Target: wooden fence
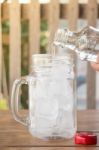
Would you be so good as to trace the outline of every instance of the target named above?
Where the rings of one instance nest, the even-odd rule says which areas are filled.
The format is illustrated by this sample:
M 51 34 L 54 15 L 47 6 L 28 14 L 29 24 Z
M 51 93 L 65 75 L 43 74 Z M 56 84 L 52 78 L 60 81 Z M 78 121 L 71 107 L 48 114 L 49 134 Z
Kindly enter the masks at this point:
M 21 20 L 27 20 L 29 25 L 29 37 L 28 35 L 29 47 L 28 53 L 29 59 L 29 64 L 31 63 L 30 59 L 32 54 L 35 53 L 39 53 L 40 49 L 40 27 L 41 19 L 46 19 L 48 23 L 48 29 L 50 33 L 50 35 L 49 40 L 53 39 L 53 36 L 59 24 L 59 19 L 62 18 L 66 19 L 68 22 L 68 28 L 72 30 L 76 30 L 77 28 L 77 22 L 79 18 L 84 18 L 88 20 L 88 24 L 94 26 L 96 26 L 96 22 L 98 17 L 98 5 L 97 0 L 88 0 L 88 4 L 79 4 L 79 0 L 69 0 L 69 4 L 61 4 L 60 5 L 59 0 L 51 0 L 51 2 L 47 4 L 41 4 L 36 0 L 31 0 L 31 3 L 27 4 L 19 4 L 17 0 L 12 0 L 11 4 L 4 3 L 0 5 L 0 83 L 1 85 L 2 78 L 3 54 L 2 41 L 3 37 L 2 32 L 2 21 L 7 20 L 9 20 L 10 24 L 10 28 L 8 40 L 9 46 L 9 94 L 10 92 L 12 87 L 13 81 L 21 76 L 21 24 Z M 95 95 L 96 87 L 95 81 L 96 83 L 96 76 L 95 71 L 92 70 L 89 64 L 87 66 L 87 108 L 95 108 L 96 106 L 96 99 Z M 6 86 L 6 79 L 4 83 L 4 86 Z M 7 94 L 7 88 L 6 90 L 5 94 L 6 92 Z

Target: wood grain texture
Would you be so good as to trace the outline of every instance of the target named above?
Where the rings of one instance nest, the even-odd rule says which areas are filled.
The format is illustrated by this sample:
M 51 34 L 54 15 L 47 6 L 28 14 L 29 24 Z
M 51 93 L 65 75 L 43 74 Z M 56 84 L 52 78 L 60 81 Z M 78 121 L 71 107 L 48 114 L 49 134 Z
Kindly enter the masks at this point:
M 88 109 L 92 109 L 96 108 L 96 73 L 92 68 L 90 65 L 90 63 L 88 63 L 87 66 L 87 107 Z M 98 12 L 97 5 L 97 0 L 90 0 L 88 1 L 87 10 L 87 16 L 88 24 L 95 27 L 96 25 Z
M 1 4 L 3 5 L 2 14 L 2 20 L 6 20 L 9 19 L 9 4 L 5 3 Z M 84 18 L 85 19 L 86 18 L 87 8 L 86 10 L 87 6 L 87 2 L 86 4 L 80 3 L 78 3 L 80 11 L 79 16 L 79 18 Z M 21 4 L 22 19 L 23 20 L 27 20 L 29 17 L 28 4 Z M 67 13 L 66 15 L 67 11 L 64 9 L 67 9 L 68 5 L 68 3 L 64 4 L 60 4 L 61 7 L 62 5 L 61 10 L 61 17 L 65 19 L 66 17 L 67 19 Z M 44 10 L 47 10 L 46 6 L 50 4 L 49 3 L 47 4 L 40 4 L 40 5 L 43 10 L 43 11 L 44 12 Z M 41 18 L 43 18 L 47 19 L 47 15 L 48 17 L 47 13 L 44 13 L 42 13 Z M 99 8 L 99 3 L 98 5 L 98 10 Z M 99 15 L 98 13 L 98 17 L 99 19 Z
M 29 63 L 31 67 L 31 59 L 33 54 L 36 54 L 40 52 L 40 5 L 38 0 L 33 0 L 33 1 L 31 0 L 31 2 L 28 8 L 29 14 Z
M 9 74 L 10 72 L 10 94 L 11 92 L 13 82 L 15 79 L 20 77 L 21 73 L 21 31 L 20 16 L 21 15 L 20 12 L 20 3 L 19 5 L 18 0 L 14 0 L 14 2 L 13 0 L 11 4 L 10 2 L 10 46 L 9 44 L 10 48 L 10 66 L 9 70 L 10 68 Z
M 2 82 L 3 94 L 4 98 L 6 98 L 8 105 L 10 105 L 9 98 L 8 90 L 7 83 L 6 70 L 6 68 L 4 60 L 4 56 L 2 56 L 3 60 L 2 59 L 3 66 L 2 73 L 3 75 L 2 76 L 2 80 L 3 84 Z
M 22 20 L 26 20 L 29 19 L 29 7 L 30 3 L 28 4 L 21 4 L 21 14 Z
M 2 91 L 1 92 L 2 86 L 2 50 L 3 52 L 2 47 L 2 29 L 1 16 L 1 3 L 0 6 L 0 95 Z
M 68 23 L 68 28 L 72 31 L 76 31 L 77 29 L 77 25 L 78 19 L 79 11 L 78 7 L 79 9 L 78 0 L 73 1 L 75 0 L 69 0 L 69 3 L 67 9 L 67 17 L 68 21 L 67 19 Z M 73 57 L 75 66 L 75 72 L 77 78 L 77 55 L 73 52 L 72 53 Z M 77 83 L 77 79 L 76 77 L 75 80 Z
M 49 42 L 51 43 L 53 39 L 55 32 L 57 29 L 59 25 L 59 17 L 60 13 L 59 4 L 59 0 L 51 0 L 49 4 L 48 18 L 48 22 L 49 32 L 50 33 L 49 38 Z
M 12 116 L 11 112 L 7 111 L 0 111 L 0 150 L 1 150 L 1 147 L 4 147 L 9 148 L 8 150 L 10 150 L 10 148 L 11 147 L 12 147 L 11 150 L 14 149 L 23 148 L 27 150 L 28 147 L 28 149 L 30 148 L 34 150 L 35 149 L 40 149 L 40 148 L 43 150 L 43 149 L 53 150 L 63 149 L 63 150 L 67 149 L 74 150 L 77 148 L 77 150 L 83 150 L 88 149 L 86 147 L 82 147 L 82 145 L 75 145 L 74 141 L 73 139 L 67 140 L 61 140 L 47 141 L 41 140 L 37 138 L 31 136 L 27 129 L 27 128 L 20 124 L 15 121 L 14 120 Z M 99 115 L 99 110 L 85 110 L 83 111 L 78 111 L 78 130 L 86 131 L 87 129 L 92 131 L 93 130 L 97 129 L 96 133 L 99 137 Z M 99 140 L 98 138 L 98 142 L 96 146 L 95 146 L 87 150 L 96 150 L 98 149 L 94 147 L 99 147 Z M 27 111 L 23 111 L 22 114 L 27 113 Z
M 3 3 L 1 4 L 2 6 L 2 20 L 4 21 L 8 19 L 9 19 L 9 12 L 10 14 L 9 9 L 9 4 L 7 3 Z
M 4 148 L 3 146 L 2 150 L 99 150 L 99 147 L 95 147 L 93 146 L 94 147 L 90 147 L 84 146 L 86 147 L 83 146 L 81 147 L 27 147 L 29 148 L 25 147 L 8 147 Z
M 76 30 L 77 28 L 78 14 L 79 14 L 78 9 L 78 0 L 69 0 L 68 9 L 68 13 L 67 11 L 68 15 L 67 17 L 68 19 L 68 28 L 71 30 Z

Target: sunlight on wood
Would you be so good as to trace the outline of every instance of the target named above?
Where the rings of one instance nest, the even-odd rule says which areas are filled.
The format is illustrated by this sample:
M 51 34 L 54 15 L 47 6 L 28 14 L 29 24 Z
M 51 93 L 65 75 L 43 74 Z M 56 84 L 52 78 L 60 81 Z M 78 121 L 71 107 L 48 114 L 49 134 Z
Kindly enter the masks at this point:
M 20 3 L 25 4 L 32 2 L 29 0 L 19 0 Z M 43 4 L 48 3 L 52 0 L 39 0 L 40 3 L 45 3 Z M 79 3 L 84 4 L 88 3 L 88 0 L 79 0 L 78 4 Z M 68 3 L 69 3 L 69 0 L 59 0 L 59 2 L 63 4 Z M 8 3 L 11 3 L 13 1 L 11 0 L 7 0 Z M 6 0 L 0 0 L 0 3 L 2 3 Z M 96 1 L 99 3 L 99 0 Z

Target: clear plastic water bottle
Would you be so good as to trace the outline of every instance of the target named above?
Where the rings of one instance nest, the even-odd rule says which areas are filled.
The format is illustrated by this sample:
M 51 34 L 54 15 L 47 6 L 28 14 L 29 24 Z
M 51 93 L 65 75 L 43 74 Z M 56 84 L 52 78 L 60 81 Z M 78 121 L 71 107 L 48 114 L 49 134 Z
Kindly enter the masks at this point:
M 62 54 L 61 55 L 66 53 L 66 55 L 68 51 L 70 52 L 70 50 L 74 52 L 71 52 L 72 53 L 76 53 L 78 57 L 82 60 L 97 62 L 98 61 L 99 45 L 99 30 L 90 26 L 88 26 L 84 28 L 81 31 L 77 32 L 71 32 L 70 30 L 66 29 L 58 29 L 55 35 L 55 37 L 53 43 L 53 53 L 56 54 L 60 54 L 58 55 Z

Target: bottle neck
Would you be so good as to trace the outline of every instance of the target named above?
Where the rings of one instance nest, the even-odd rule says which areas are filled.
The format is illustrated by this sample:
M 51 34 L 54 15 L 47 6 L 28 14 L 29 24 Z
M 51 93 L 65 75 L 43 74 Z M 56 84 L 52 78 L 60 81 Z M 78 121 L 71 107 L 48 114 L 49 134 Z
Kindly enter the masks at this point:
M 78 34 L 76 32 L 72 32 L 65 28 L 66 29 L 58 29 L 57 33 L 56 31 L 55 37 L 53 43 L 54 46 L 64 48 L 69 48 L 71 50 L 75 50 L 75 47 Z

